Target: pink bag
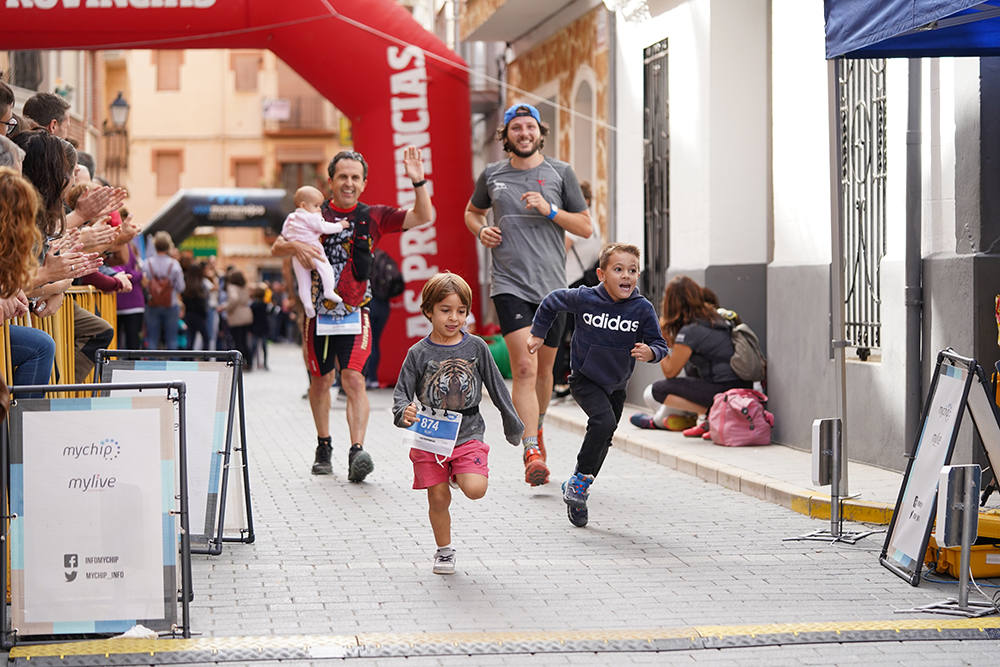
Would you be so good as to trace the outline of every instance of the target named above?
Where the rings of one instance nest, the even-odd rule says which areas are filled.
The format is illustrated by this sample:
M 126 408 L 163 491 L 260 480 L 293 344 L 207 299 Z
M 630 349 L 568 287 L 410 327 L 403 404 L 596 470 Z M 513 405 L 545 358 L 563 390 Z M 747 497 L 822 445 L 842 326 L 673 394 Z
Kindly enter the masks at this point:
M 772 428 L 774 421 L 774 416 L 763 407 L 768 398 L 756 390 L 735 388 L 716 395 L 709 414 L 709 424 L 711 438 L 715 444 L 726 446 L 763 445 L 770 444 Z

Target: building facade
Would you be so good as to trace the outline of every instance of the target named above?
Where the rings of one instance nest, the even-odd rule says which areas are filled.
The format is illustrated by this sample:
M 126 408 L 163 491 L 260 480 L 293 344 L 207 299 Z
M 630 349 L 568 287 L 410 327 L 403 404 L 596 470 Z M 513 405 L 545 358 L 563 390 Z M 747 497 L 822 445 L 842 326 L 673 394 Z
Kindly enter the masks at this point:
M 100 65 L 100 58 L 95 52 L 73 51 L 33 50 L 29 51 L 0 51 L 0 77 L 15 93 L 15 113 L 20 116 L 24 102 L 37 92 L 48 92 L 60 95 L 71 105 L 68 111 L 69 122 L 68 137 L 76 142 L 82 150 L 99 157 L 102 150 L 102 124 L 109 111 L 104 101 L 103 71 Z
M 645 250 L 643 291 L 658 305 L 667 279 L 683 273 L 707 285 L 760 334 L 769 356 L 768 393 L 776 418 L 775 441 L 808 450 L 813 419 L 837 416 L 841 398 L 832 346 L 831 314 L 843 307 L 846 321 L 846 441 L 849 457 L 894 469 L 905 468 L 909 436 L 921 414 L 905 398 L 904 376 L 916 367 L 921 397 L 925 394 L 938 351 L 948 346 L 990 368 L 999 356 L 993 311 L 1000 265 L 1000 231 L 991 184 L 1000 133 L 989 103 L 1000 89 L 1000 78 L 989 58 L 929 59 L 922 60 L 920 284 L 915 291 L 905 285 L 908 61 L 842 61 L 837 71 L 825 60 L 822 0 L 632 0 L 617 2 L 573 2 L 535 28 L 508 19 L 526 4 L 510 0 L 468 0 L 461 21 L 508 30 L 480 33 L 511 45 L 506 83 L 573 103 L 543 53 L 566 53 L 567 67 L 572 68 L 571 26 L 588 12 L 606 12 L 609 69 L 603 82 L 608 102 L 607 201 L 609 240 L 641 242 Z M 919 351 L 906 351 L 907 301 L 921 305 Z M 639 365 L 629 396 L 638 403 L 644 386 L 660 376 L 658 367 Z M 973 440 L 967 423 L 961 433 L 956 458 L 970 459 Z M 843 266 L 843 304 L 833 302 L 831 284 Z M 521 52 L 515 46 L 537 34 L 537 46 Z M 834 223 L 842 252 L 833 257 Z
M 252 49 L 207 49 L 203 50 L 136 50 L 104 53 L 107 93 L 121 91 L 130 104 L 128 169 L 125 183 L 130 193 L 130 207 L 142 225 L 148 224 L 180 188 L 284 188 L 289 194 L 302 185 L 314 185 L 325 191 L 327 162 L 350 138 L 349 128 L 338 111 L 271 51 Z M 198 229 L 192 242 L 203 250 L 215 246 L 221 266 L 233 265 L 243 270 L 251 280 L 279 277 L 281 261 L 269 255 L 274 231 L 251 227 L 235 228 L 209 227 Z

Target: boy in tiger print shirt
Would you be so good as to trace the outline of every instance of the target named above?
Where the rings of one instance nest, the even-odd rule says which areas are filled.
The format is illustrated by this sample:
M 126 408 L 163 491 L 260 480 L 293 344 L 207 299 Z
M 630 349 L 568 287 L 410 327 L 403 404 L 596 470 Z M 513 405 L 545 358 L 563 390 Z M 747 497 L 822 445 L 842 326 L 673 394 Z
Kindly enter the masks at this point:
M 510 444 L 517 446 L 525 428 L 513 406 L 509 392 L 486 344 L 482 339 L 464 331 L 472 296 L 470 287 L 459 275 L 439 272 L 423 287 L 421 310 L 431 323 L 431 333 L 410 348 L 402 365 L 394 393 L 393 415 L 396 426 L 406 428 L 417 420 L 418 404 L 437 411 L 445 410 L 462 414 L 453 452 L 448 458 L 416 448 L 409 450 L 414 469 L 413 489 L 427 489 L 430 521 L 437 546 L 433 571 L 438 574 L 452 574 L 455 570 L 455 551 L 451 545 L 450 514 L 451 488 L 458 488 L 473 501 L 484 496 L 488 485 L 488 445 L 483 442 L 485 423 L 479 411 L 484 383 L 494 404 L 501 412 L 505 437 Z

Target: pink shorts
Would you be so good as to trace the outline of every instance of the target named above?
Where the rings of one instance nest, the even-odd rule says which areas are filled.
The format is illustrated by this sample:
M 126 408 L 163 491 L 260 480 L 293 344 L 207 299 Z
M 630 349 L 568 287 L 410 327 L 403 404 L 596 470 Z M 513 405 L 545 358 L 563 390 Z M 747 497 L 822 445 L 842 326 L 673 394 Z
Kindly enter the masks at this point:
M 413 463 L 414 475 L 413 489 L 423 489 L 447 482 L 452 475 L 463 473 L 476 473 L 488 477 L 488 458 L 489 446 L 484 442 L 473 439 L 456 446 L 451 457 L 444 459 L 439 455 L 413 448 L 410 451 L 410 459 Z

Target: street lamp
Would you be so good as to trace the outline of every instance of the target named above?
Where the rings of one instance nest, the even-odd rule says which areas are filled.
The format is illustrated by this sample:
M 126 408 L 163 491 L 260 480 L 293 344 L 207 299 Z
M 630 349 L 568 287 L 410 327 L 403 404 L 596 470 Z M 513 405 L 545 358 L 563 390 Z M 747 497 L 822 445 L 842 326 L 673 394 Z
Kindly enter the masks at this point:
M 116 129 L 124 129 L 129 115 L 130 107 L 126 100 L 124 99 L 122 91 L 119 91 L 115 99 L 110 105 L 110 111 L 112 123 Z
M 110 124 L 106 118 L 103 124 L 103 132 L 106 139 L 105 166 L 105 174 L 112 184 L 118 186 L 122 185 L 122 175 L 128 164 L 128 136 L 126 126 L 130 109 L 130 107 L 120 90 L 109 106 Z

